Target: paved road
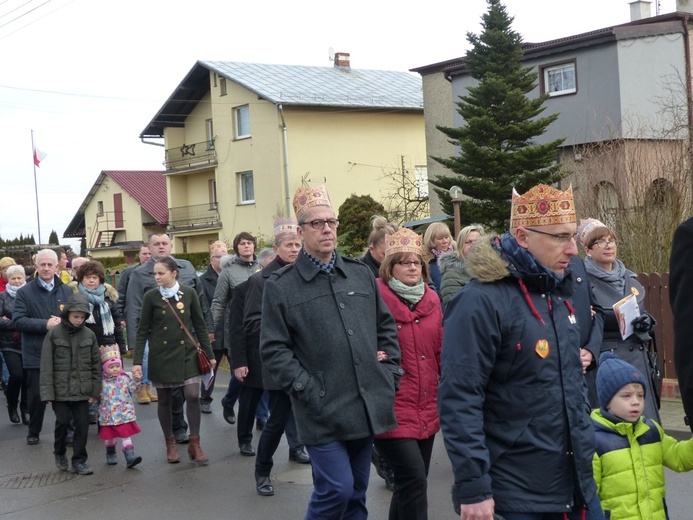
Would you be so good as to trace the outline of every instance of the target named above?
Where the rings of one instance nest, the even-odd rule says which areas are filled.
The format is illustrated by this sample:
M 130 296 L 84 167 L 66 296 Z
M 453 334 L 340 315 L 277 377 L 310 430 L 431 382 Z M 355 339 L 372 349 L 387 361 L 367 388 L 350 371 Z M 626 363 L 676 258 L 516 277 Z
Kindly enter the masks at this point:
M 275 460 L 275 497 L 260 497 L 255 493 L 253 476 L 254 459 L 238 455 L 235 426 L 226 425 L 221 416 L 219 403 L 228 382 L 228 373 L 221 373 L 214 395 L 214 414 L 202 416 L 202 445 L 212 461 L 207 467 L 198 467 L 186 460 L 185 446 L 180 446 L 181 464 L 166 464 L 164 444 L 156 416 L 156 405 L 137 405 L 138 420 L 143 432 L 134 438 L 137 453 L 143 456 L 144 462 L 134 469 L 126 469 L 122 458 L 117 466 L 106 466 L 105 449 L 92 426 L 88 445 L 89 461 L 96 473 L 90 476 L 74 476 L 59 472 L 52 461 L 52 412 L 47 412 L 40 445 L 26 446 L 26 427 L 9 423 L 4 410 L 0 410 L 0 518 L 8 520 L 76 520 L 87 518 L 105 520 L 129 518 L 176 519 L 202 518 L 206 520 L 227 519 L 302 519 L 311 490 L 310 467 L 288 462 L 288 447 L 282 442 Z M 452 475 L 440 436 L 436 441 L 429 479 L 429 516 L 431 520 L 455 518 L 450 501 Z M 672 519 L 689 519 L 693 510 L 693 474 L 676 474 L 668 472 L 670 514 Z M 368 495 L 370 518 L 378 520 L 387 518 L 390 494 L 373 470 Z M 666 418 L 677 428 L 681 429 L 679 403 L 665 403 Z

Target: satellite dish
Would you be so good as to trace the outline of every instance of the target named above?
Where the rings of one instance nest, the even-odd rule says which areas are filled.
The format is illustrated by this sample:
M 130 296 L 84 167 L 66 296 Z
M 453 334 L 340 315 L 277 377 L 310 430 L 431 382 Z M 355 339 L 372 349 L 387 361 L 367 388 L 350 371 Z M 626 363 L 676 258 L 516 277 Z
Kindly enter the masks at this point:
M 334 61 L 334 51 L 333 47 L 330 46 L 328 49 L 329 59 L 330 61 Z

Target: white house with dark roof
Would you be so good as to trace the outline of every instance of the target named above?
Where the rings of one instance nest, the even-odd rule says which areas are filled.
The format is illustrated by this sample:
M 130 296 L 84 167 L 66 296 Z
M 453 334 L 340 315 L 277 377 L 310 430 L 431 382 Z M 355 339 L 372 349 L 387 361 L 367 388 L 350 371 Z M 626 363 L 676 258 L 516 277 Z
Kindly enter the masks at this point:
M 133 262 L 142 242 L 146 242 L 149 234 L 156 232 L 160 233 L 166 229 L 169 214 L 166 190 L 166 181 L 162 171 L 122 171 L 106 170 L 101 172 L 75 215 L 63 234 L 63 238 L 86 238 L 88 255 L 95 258 L 118 256 L 124 256 L 128 262 Z
M 169 209 L 168 229 L 174 240 L 174 252 L 204 251 L 209 243 L 220 239 L 230 243 L 238 232 L 246 231 L 270 240 L 274 216 L 287 213 L 294 192 L 302 183 L 327 185 L 335 211 L 351 194 L 368 195 L 379 201 L 392 187 L 391 173 L 406 170 L 426 179 L 426 159 L 421 78 L 408 72 L 350 69 L 348 53 L 337 53 L 333 67 L 318 67 L 210 61 L 198 61 L 140 135 L 142 139 L 164 138 Z

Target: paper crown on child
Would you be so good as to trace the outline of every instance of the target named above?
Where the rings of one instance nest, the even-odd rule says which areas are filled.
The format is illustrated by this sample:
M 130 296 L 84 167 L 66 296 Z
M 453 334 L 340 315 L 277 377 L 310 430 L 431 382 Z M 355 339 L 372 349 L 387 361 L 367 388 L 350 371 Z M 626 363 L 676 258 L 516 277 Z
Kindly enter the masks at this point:
M 291 218 L 280 217 L 274 220 L 274 235 L 275 239 L 284 238 L 282 237 L 296 235 L 297 233 L 298 224 L 296 219 Z
M 105 364 L 110 361 L 115 360 L 120 361 L 121 356 L 117 345 L 104 345 L 99 347 L 101 363 Z
M 422 246 L 423 242 L 421 236 L 417 234 L 413 231 L 407 228 L 403 228 L 386 237 L 386 244 L 385 255 L 386 257 L 396 253 L 411 253 L 421 255 L 423 254 Z
M 593 218 L 588 218 L 586 219 L 582 219 L 577 229 L 577 234 L 581 244 L 586 248 L 587 246 L 587 240 L 591 232 L 595 229 L 601 227 L 608 228 L 605 224 L 598 220 Z
M 296 217 L 296 219 L 300 221 L 301 216 L 309 209 L 316 206 L 325 206 L 332 207 L 326 187 L 327 186 L 321 185 L 314 187 L 301 187 L 297 190 L 293 199 L 293 205 Z
M 563 191 L 544 184 L 538 184 L 522 195 L 518 194 L 514 188 L 512 192 L 511 219 L 510 229 L 521 227 L 550 225 L 576 222 L 576 216 L 572 186 Z

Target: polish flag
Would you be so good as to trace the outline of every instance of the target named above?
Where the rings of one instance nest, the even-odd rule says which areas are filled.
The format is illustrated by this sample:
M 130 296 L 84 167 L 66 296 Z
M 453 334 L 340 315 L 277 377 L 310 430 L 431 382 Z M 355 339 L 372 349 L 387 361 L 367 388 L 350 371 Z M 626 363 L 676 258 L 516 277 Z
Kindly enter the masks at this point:
M 36 167 L 40 167 L 40 164 L 47 155 L 47 154 L 35 147 L 34 146 L 33 155 L 34 164 Z

